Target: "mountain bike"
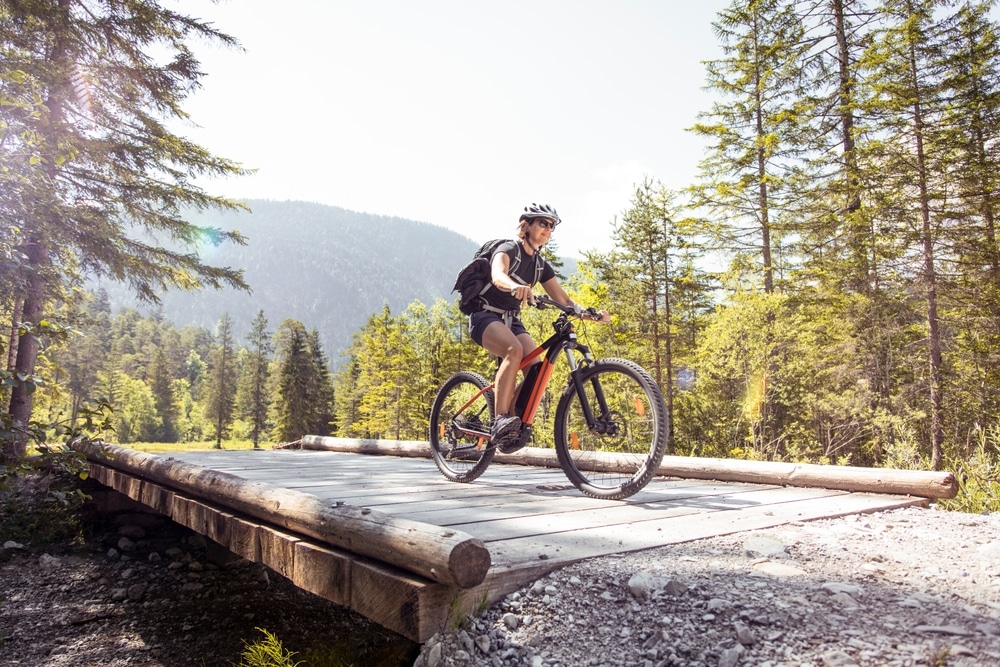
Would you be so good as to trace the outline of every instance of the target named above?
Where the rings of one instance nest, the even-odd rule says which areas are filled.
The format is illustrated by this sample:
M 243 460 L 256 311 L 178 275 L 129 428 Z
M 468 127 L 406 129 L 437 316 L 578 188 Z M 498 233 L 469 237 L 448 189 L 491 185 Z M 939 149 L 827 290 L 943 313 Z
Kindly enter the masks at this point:
M 538 308 L 552 307 L 561 311 L 553 323 L 554 333 L 521 362 L 520 370 L 526 373 L 513 412 L 521 417 L 522 426 L 518 434 L 491 441 L 490 428 L 494 413 L 494 386 L 476 372 L 465 370 L 455 373 L 440 386 L 430 413 L 430 443 L 434 461 L 445 478 L 458 482 L 472 482 L 484 473 L 498 449 L 504 454 L 519 450 L 531 440 L 533 425 L 557 360 L 564 355 L 570 367 L 568 383 L 562 393 L 555 412 L 554 439 L 558 462 L 571 483 L 584 494 L 601 499 L 624 499 L 641 490 L 657 472 L 667 446 L 669 426 L 665 403 L 656 382 L 640 365 L 620 358 L 594 359 L 588 347 L 579 341 L 570 318 L 579 315 L 572 309 L 539 294 L 535 298 Z M 592 317 L 598 314 L 592 309 L 586 310 Z

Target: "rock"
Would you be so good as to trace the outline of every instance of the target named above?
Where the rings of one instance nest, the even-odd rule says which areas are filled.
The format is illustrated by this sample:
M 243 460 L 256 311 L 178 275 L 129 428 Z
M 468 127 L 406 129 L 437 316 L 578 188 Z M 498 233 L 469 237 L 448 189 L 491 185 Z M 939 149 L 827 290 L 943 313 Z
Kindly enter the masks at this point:
M 25 546 L 22 544 L 12 540 L 8 540 L 3 543 L 3 550 L 14 549 L 25 549 Z
M 427 655 L 426 663 L 427 667 L 439 667 L 442 662 L 442 643 L 435 643 L 430 649 Z
M 839 582 L 829 582 L 822 584 L 821 589 L 826 591 L 832 594 L 845 593 L 853 597 L 861 596 L 862 592 L 862 588 L 854 584 Z
M 822 656 L 822 661 L 823 667 L 855 667 L 859 664 L 848 654 L 839 650 L 827 651 Z
M 663 587 L 663 592 L 668 595 L 675 597 L 679 597 L 685 594 L 688 589 L 687 585 L 674 579 L 669 579 Z
M 753 565 L 753 570 L 766 574 L 781 577 L 789 577 L 805 575 L 806 572 L 796 567 L 782 563 L 777 563 L 770 561 L 764 561 Z
M 510 630 L 516 630 L 519 624 L 518 617 L 512 613 L 505 613 L 502 618 L 503 624 Z
M 135 540 L 143 539 L 146 535 L 146 530 L 141 526 L 131 524 L 127 525 L 123 525 L 118 527 L 118 535 L 126 537 Z
M 776 557 L 785 556 L 787 548 L 785 544 L 779 540 L 767 535 L 757 535 L 746 540 L 743 545 L 744 550 L 749 554 L 767 557 Z
M 981 623 L 976 625 L 976 630 L 986 635 L 996 636 L 1000 636 L 1000 625 L 995 623 L 989 622 L 987 623 Z
M 913 628 L 914 632 L 931 633 L 963 636 L 971 634 L 968 630 L 960 626 L 950 625 L 918 625 Z
M 629 580 L 627 584 L 629 591 L 634 598 L 641 600 L 648 599 L 655 591 L 661 589 L 665 583 L 665 579 L 646 572 L 641 572 L 633 575 Z
M 61 567 L 62 563 L 59 558 L 43 553 L 38 560 L 39 566 L 46 569 L 52 569 Z
M 831 596 L 831 601 L 846 609 L 855 609 L 859 607 L 859 605 L 855 599 L 849 594 L 845 592 L 839 592 Z
M 753 645 L 756 641 L 756 637 L 750 628 L 744 623 L 738 621 L 733 624 L 739 643 L 744 646 L 748 646 Z
M 719 667 L 734 667 L 739 664 L 740 661 L 745 652 L 745 647 L 741 644 L 737 644 L 734 647 L 723 650 L 720 655 L 718 663 Z

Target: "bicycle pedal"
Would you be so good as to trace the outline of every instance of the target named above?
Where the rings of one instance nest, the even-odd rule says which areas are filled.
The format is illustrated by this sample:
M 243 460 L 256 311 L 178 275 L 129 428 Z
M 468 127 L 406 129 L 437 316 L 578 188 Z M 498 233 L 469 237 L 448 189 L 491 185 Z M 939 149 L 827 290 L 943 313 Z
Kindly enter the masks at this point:
M 504 454 L 510 454 L 520 450 L 527 444 L 520 441 L 520 434 L 512 434 L 514 435 L 503 438 L 497 443 L 497 447 L 500 452 Z

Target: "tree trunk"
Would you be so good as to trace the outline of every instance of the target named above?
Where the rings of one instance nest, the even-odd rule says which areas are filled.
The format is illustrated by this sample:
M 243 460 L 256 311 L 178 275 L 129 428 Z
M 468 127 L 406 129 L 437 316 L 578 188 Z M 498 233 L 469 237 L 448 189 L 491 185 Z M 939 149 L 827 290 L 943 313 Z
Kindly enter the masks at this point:
M 20 322 L 36 328 L 42 317 L 45 301 L 45 280 L 42 272 L 48 263 L 48 252 L 39 240 L 37 234 L 33 234 L 25 250 L 28 258 L 29 269 L 26 292 Z M 28 437 L 27 425 L 31 417 L 33 401 L 33 385 L 29 385 L 24 379 L 16 383 L 11 391 L 9 411 L 15 426 L 15 435 L 11 440 L 3 442 L 3 460 L 8 462 L 23 458 L 27 451 Z M 33 376 L 37 360 L 38 342 L 35 332 L 27 332 L 17 338 L 17 352 L 14 367 L 15 375 L 24 378 Z
M 925 128 L 922 105 L 918 95 L 919 89 L 918 66 L 915 46 L 911 40 L 909 47 L 909 65 L 912 89 L 916 95 L 913 107 L 913 117 L 916 145 L 916 163 L 920 196 L 921 240 L 923 259 L 923 280 L 927 304 L 929 381 L 930 417 L 931 465 L 936 471 L 942 463 L 944 437 L 942 407 L 943 400 L 941 335 L 939 325 L 933 236 L 928 188 L 927 159 L 924 148 L 924 134 Z
M 18 333 L 21 321 L 20 317 L 23 306 L 23 301 L 22 296 L 18 295 L 14 297 L 14 301 L 11 313 L 11 326 L 8 344 L 8 356 L 6 368 L 9 371 L 13 371 L 16 366 L 16 359 L 18 347 Z

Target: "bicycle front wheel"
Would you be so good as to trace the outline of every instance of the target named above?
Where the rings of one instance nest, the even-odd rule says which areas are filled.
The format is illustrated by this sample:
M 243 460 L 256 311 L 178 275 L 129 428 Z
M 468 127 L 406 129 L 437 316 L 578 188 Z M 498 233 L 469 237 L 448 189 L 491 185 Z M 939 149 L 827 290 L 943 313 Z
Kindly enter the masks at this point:
M 643 488 L 657 472 L 667 446 L 669 427 L 666 407 L 659 389 L 650 375 L 635 363 L 620 359 L 604 359 L 596 362 L 579 372 L 583 391 L 581 395 L 572 379 L 560 399 L 555 416 L 554 434 L 558 460 L 569 480 L 582 492 L 593 497 L 605 499 L 622 499 L 632 495 Z M 593 425 L 588 424 L 584 402 L 593 420 Z
M 494 397 L 492 389 L 486 389 L 488 382 L 479 374 L 468 371 L 461 371 L 450 377 L 441 387 L 432 406 L 430 418 L 430 441 L 433 458 L 441 473 L 450 480 L 458 482 L 472 482 L 484 472 L 494 457 L 495 448 L 489 445 L 494 406 Z

